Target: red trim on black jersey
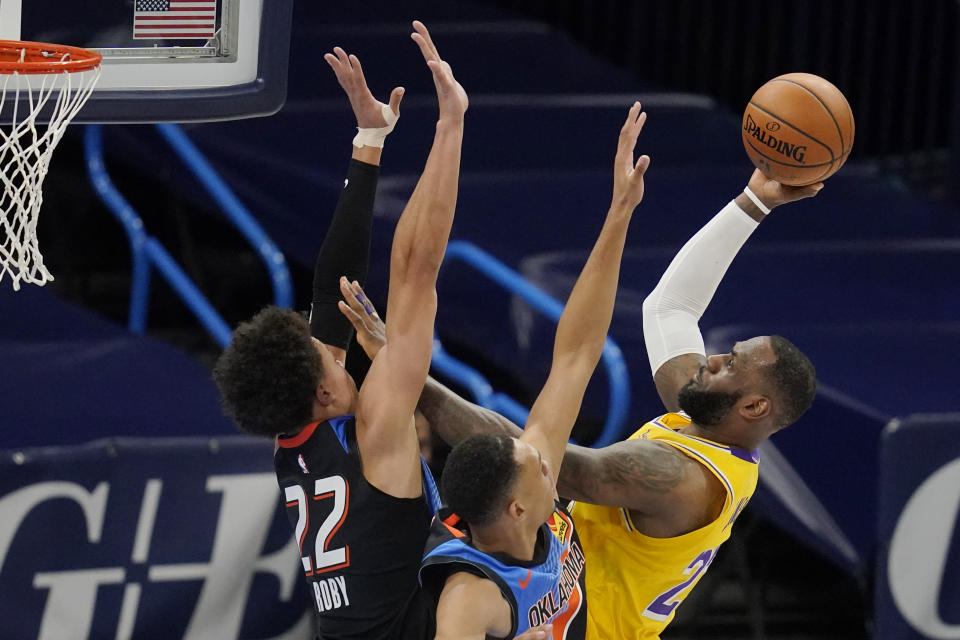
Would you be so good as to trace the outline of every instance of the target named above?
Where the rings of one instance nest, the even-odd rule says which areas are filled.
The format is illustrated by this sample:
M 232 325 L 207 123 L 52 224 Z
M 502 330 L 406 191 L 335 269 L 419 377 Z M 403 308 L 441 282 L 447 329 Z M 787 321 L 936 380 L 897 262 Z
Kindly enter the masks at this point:
M 460 521 L 460 517 L 455 514 L 451 514 L 445 519 L 441 521 L 448 531 L 456 538 L 463 538 L 467 536 L 455 527 Z
M 317 426 L 322 422 L 315 422 L 308 425 L 297 434 L 289 437 L 282 436 L 278 436 L 277 441 L 278 446 L 285 448 L 292 448 L 300 446 L 312 436 Z
M 331 539 L 337 532 L 340 527 L 344 522 L 347 516 L 349 509 L 349 484 L 344 478 L 345 494 L 344 510 L 339 520 L 328 535 L 324 545 L 324 551 L 326 551 Z M 347 545 L 347 564 L 349 566 L 349 548 Z

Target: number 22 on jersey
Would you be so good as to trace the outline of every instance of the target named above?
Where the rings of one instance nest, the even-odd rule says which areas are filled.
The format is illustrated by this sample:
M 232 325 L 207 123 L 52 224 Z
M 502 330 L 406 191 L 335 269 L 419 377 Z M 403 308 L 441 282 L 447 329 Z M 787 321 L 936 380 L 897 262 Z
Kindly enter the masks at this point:
M 661 621 L 667 620 L 672 612 L 686 596 L 685 590 L 695 582 L 711 564 L 715 556 L 717 549 L 713 548 L 704 551 L 693 560 L 682 573 L 688 577 L 675 586 L 659 595 L 651 602 L 643 612 L 642 616 Z
M 338 475 L 315 480 L 312 500 L 333 500 L 333 507 L 317 531 L 315 541 L 313 556 L 304 553 L 304 541 L 310 529 L 310 509 L 303 487 L 299 485 L 291 485 L 284 489 L 287 508 L 298 507 L 298 519 L 295 531 L 306 576 L 310 576 L 349 566 L 349 545 L 328 550 L 329 541 L 343 523 L 347 514 L 349 502 L 349 486 L 342 476 Z

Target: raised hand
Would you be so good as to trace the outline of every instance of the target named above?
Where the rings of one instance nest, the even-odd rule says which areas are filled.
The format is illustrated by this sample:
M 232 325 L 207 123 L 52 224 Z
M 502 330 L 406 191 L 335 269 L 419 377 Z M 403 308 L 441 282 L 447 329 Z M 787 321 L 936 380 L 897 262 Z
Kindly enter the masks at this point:
M 347 317 L 356 331 L 358 342 L 371 362 L 386 342 L 386 332 L 385 325 L 360 285 L 355 281 L 351 283 L 346 277 L 341 277 L 340 282 L 341 293 L 344 299 L 338 303 L 338 307 L 342 314 Z
M 438 97 L 440 116 L 440 120 L 461 120 L 468 107 L 468 98 L 464 89 L 455 79 L 449 64 L 441 59 L 437 50 L 426 27 L 419 21 L 413 21 L 414 33 L 410 36 L 418 45 L 425 60 L 432 73 Z
M 770 209 L 780 205 L 811 197 L 816 196 L 824 186 L 823 182 L 805 186 L 794 186 L 784 185 L 777 181 L 769 178 L 759 170 L 755 170 L 750 179 L 748 185 L 751 191 Z
M 358 128 L 381 128 L 389 125 L 384 117 L 383 110 L 384 104 L 375 99 L 367 86 L 360 61 L 355 55 L 349 55 L 340 47 L 334 47 L 333 53 L 327 53 L 323 57 L 333 70 L 339 83 L 346 93 L 356 118 Z M 399 106 L 404 93 L 404 87 L 396 87 L 391 93 L 389 99 L 389 106 L 395 115 L 399 115 Z
M 644 196 L 644 175 L 650 163 L 650 158 L 646 155 L 642 155 L 634 162 L 634 151 L 639 134 L 646 120 L 646 113 L 641 111 L 641 105 L 636 101 L 630 109 L 626 120 L 620 132 L 615 162 L 613 197 L 612 207 L 625 207 L 631 212 L 638 206 Z

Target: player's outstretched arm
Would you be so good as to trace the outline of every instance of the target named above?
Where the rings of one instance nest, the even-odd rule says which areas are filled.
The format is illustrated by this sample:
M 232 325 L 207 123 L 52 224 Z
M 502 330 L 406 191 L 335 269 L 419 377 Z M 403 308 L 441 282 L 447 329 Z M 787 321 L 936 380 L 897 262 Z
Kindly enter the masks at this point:
M 360 132 L 353 141 L 351 160 L 345 182 L 315 264 L 310 322 L 312 334 L 328 347 L 336 360 L 343 362 L 353 329 L 337 310 L 339 275 L 344 274 L 358 281 L 365 280 L 368 265 L 375 194 L 379 175 L 379 167 L 384 140 L 393 128 L 398 118 L 404 88 L 398 87 L 391 92 L 388 105 L 376 100 L 367 86 L 359 59 L 336 46 L 332 53 L 327 53 L 324 57 L 348 98 Z
M 512 437 L 520 437 L 522 429 L 505 417 L 493 411 L 467 401 L 433 378 L 428 376 L 417 406 L 431 424 L 432 429 L 447 443 L 454 446 L 471 435 L 481 433 L 506 435 Z M 343 299 L 339 304 L 341 313 L 348 319 L 356 331 L 358 342 L 372 361 L 386 342 L 385 325 L 358 282 L 351 282 L 344 278 L 340 281 Z
M 415 497 L 421 494 L 417 439 L 413 423 L 413 413 L 428 372 L 432 347 L 434 321 L 437 307 L 436 280 L 446 247 L 456 204 L 464 115 L 468 105 L 466 93 L 454 78 L 450 65 L 441 59 L 425 26 L 415 21 L 413 38 L 419 47 L 433 76 L 438 96 L 440 114 L 433 143 L 422 175 L 396 227 L 392 249 L 387 310 L 386 344 L 374 359 L 360 393 L 357 408 L 357 437 L 363 459 L 364 475 L 371 484 L 395 497 Z
M 694 482 L 702 477 L 700 466 L 674 448 L 646 440 L 631 440 L 600 449 L 594 449 L 567 444 L 556 487 L 560 496 L 591 503 L 628 508 L 643 513 L 653 514 L 676 508 L 676 497 L 689 476 Z M 519 438 L 524 431 L 504 416 L 464 399 L 429 376 L 417 407 L 430 422 L 435 432 L 452 447 L 473 434 L 500 434 Z M 357 332 L 358 340 L 372 360 L 386 341 L 383 322 L 359 285 L 344 280 L 341 285 L 345 302 L 340 303 L 341 310 L 351 321 Z
M 656 287 L 645 300 L 643 306 L 644 337 L 656 387 L 667 411 L 678 411 L 678 392 L 706 363 L 705 348 L 698 324 L 729 266 L 743 245 L 767 213 L 744 191 L 728 204 L 689 240 L 672 261 Z M 780 205 L 817 195 L 823 183 L 800 187 L 790 187 L 769 179 L 757 170 L 750 179 L 747 187 L 760 204 L 768 211 Z
M 597 240 L 573 288 L 558 324 L 550 373 L 543 389 L 534 403 L 521 439 L 537 448 L 551 472 L 555 483 L 567 441 L 581 406 L 586 387 L 600 359 L 612 317 L 623 250 L 630 220 L 644 193 L 644 174 L 651 160 L 645 154 L 634 161 L 634 150 L 638 136 L 646 119 L 639 103 L 634 103 L 620 132 L 614 170 L 614 184 L 612 202 Z
M 636 512 L 652 515 L 667 513 L 685 506 L 682 497 L 695 490 L 702 478 L 702 471 L 698 463 L 671 446 L 649 440 L 635 439 L 616 443 L 600 449 L 592 449 L 568 444 L 558 482 L 557 491 L 562 497 L 589 503 L 630 509 Z

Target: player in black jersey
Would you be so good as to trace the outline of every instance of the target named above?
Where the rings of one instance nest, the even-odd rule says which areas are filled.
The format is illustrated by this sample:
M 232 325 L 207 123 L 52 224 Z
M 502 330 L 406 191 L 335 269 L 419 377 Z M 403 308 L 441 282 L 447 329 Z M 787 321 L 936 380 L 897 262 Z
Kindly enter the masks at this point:
M 314 597 L 321 638 L 408 639 L 432 637 L 432 621 L 418 594 L 417 571 L 429 527 L 428 472 L 421 466 L 413 413 L 429 367 L 437 302 L 435 286 L 453 218 L 458 186 L 459 164 L 467 97 L 421 23 L 415 22 L 413 36 L 433 76 L 440 108 L 435 137 L 423 174 L 397 225 L 392 246 L 388 304 L 390 345 L 375 357 L 360 390 L 343 367 L 351 327 L 336 309 L 340 286 L 364 277 L 369 249 L 369 230 L 382 140 L 396 119 L 403 89 L 394 89 L 388 106 L 376 101 L 367 88 L 359 61 L 338 48 L 325 56 L 351 102 L 359 127 L 347 181 L 317 261 L 311 322 L 289 310 L 268 308 L 238 327 L 214 371 L 226 410 L 244 431 L 276 438 L 275 467 L 301 553 L 303 570 Z
M 615 162 L 613 198 L 598 239 L 572 291 L 558 324 L 550 374 L 530 413 L 527 424 L 520 438 L 477 434 L 455 446 L 449 455 L 442 480 L 445 509 L 435 520 L 421 575 L 422 585 L 436 603 L 437 638 L 509 638 L 545 623 L 552 623 L 553 637 L 583 640 L 586 630 L 584 555 L 572 520 L 557 501 L 556 484 L 560 463 L 587 386 L 602 353 L 613 310 L 621 260 L 629 222 L 644 193 L 644 175 L 651 159 L 645 155 L 634 161 L 634 147 L 646 118 L 639 103 L 634 103 L 621 130 Z M 348 304 L 340 308 L 360 332 L 361 345 L 375 355 L 382 331 L 360 287 L 350 285 L 344 292 Z M 384 348 L 390 345 L 388 322 Z

